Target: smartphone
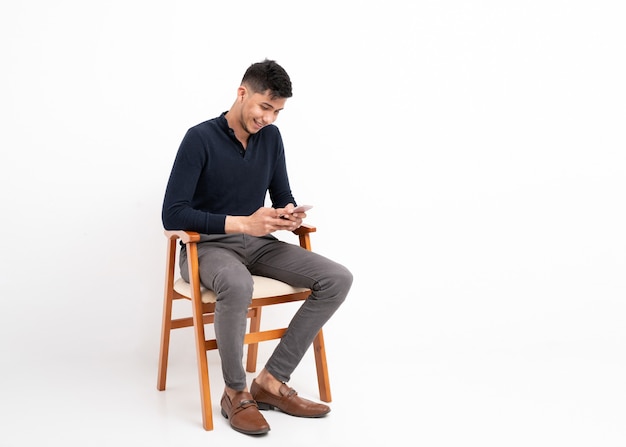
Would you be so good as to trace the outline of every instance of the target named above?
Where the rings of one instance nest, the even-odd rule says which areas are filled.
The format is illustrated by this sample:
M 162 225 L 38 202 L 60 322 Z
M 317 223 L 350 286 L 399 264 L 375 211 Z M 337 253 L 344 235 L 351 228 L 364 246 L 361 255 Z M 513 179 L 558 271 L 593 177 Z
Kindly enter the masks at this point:
M 299 205 L 293 209 L 293 213 L 301 213 L 305 212 L 309 210 L 314 206 L 310 205 Z M 287 219 L 286 215 L 281 215 L 280 217 L 284 219 Z
M 299 205 L 293 209 L 293 213 L 298 213 L 305 212 L 309 210 L 314 206 L 310 205 Z

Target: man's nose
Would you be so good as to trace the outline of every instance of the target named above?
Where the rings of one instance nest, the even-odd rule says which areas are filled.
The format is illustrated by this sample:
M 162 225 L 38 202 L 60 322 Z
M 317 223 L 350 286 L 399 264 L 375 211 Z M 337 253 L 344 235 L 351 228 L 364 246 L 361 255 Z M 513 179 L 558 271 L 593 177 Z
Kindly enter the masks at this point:
M 263 114 L 263 121 L 265 125 L 270 124 L 274 122 L 276 118 L 274 113 L 272 112 L 274 111 L 269 111 Z

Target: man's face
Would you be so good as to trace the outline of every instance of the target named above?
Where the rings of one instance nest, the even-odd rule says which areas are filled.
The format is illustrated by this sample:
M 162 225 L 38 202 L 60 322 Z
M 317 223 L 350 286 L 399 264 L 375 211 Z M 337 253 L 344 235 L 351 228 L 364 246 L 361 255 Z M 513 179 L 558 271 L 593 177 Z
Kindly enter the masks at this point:
M 251 93 L 247 88 L 243 94 L 243 101 L 240 118 L 243 129 L 250 134 L 255 134 L 263 127 L 274 122 L 277 118 L 280 111 L 284 108 L 287 98 L 271 98 L 269 90 L 264 93 Z

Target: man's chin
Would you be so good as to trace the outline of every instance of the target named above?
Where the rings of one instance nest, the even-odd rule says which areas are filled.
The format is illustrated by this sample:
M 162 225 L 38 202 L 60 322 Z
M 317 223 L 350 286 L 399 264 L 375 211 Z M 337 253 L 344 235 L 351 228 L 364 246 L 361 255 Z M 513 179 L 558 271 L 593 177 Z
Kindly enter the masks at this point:
M 250 135 L 257 133 L 261 128 L 259 128 L 255 126 L 251 128 L 247 126 L 245 126 L 244 125 L 243 130 Z

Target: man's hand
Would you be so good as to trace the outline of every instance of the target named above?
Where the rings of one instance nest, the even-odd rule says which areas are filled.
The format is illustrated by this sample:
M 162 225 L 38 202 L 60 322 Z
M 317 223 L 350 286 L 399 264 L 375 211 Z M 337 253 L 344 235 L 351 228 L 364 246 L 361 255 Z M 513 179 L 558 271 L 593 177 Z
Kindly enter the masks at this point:
M 264 207 L 259 208 L 256 212 L 249 216 L 226 216 L 225 229 L 226 233 L 243 233 L 255 236 L 264 236 L 279 230 L 293 231 L 302 225 L 302 219 L 306 217 L 306 213 L 293 213 L 294 204 L 289 204 L 283 208 L 276 209 L 272 208 Z

